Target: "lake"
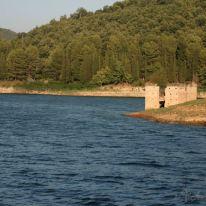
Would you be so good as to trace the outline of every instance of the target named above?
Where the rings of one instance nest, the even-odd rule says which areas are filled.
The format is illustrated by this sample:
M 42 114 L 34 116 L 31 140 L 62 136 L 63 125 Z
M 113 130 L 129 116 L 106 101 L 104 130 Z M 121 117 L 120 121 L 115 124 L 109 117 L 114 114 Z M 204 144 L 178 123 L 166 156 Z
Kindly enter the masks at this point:
M 206 205 L 206 166 L 206 128 L 201 127 L 161 124 L 138 119 L 127 118 L 123 113 L 144 110 L 144 99 L 124 98 L 68 97 L 61 96 L 1 95 L 0 100 L 0 206 L 49 206 L 53 205 L 58 206 L 83 206 L 87 205 L 96 206 L 182 206 L 186 201 L 190 205 Z M 200 194 L 203 199 L 195 197 Z

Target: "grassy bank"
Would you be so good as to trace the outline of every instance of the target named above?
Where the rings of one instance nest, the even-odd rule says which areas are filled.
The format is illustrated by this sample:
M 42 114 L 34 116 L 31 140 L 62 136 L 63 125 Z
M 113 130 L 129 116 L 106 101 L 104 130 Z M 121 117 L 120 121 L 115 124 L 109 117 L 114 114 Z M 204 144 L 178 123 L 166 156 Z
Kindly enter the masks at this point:
M 199 125 L 205 125 L 206 127 L 206 99 L 200 99 L 195 101 L 189 102 L 182 104 L 173 106 L 169 108 L 165 108 L 161 109 L 144 111 L 145 112 L 140 112 L 128 114 L 128 116 L 137 118 L 141 118 L 155 121 L 165 123 L 178 123 L 182 124 Z

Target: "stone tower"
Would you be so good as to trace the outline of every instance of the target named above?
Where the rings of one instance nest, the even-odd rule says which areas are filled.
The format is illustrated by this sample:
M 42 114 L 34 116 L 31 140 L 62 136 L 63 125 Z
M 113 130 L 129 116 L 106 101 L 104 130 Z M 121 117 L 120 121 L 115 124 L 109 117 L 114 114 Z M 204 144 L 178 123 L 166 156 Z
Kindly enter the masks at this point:
M 160 108 L 160 102 L 159 104 L 160 98 L 160 90 L 159 86 L 155 85 L 147 84 L 145 87 L 145 110 L 153 109 L 157 109 Z

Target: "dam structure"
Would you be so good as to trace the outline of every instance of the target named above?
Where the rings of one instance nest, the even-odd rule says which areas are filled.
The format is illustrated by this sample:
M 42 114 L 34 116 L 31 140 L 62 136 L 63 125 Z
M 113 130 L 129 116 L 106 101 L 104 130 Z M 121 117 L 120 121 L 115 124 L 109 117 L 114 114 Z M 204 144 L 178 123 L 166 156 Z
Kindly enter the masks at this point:
M 145 110 L 156 109 L 158 109 L 164 107 L 168 108 L 169 107 L 175 105 L 180 104 L 191 101 L 196 100 L 198 95 L 197 88 L 197 84 L 195 83 L 191 83 L 189 84 L 170 84 L 162 91 L 158 85 L 154 84 L 146 84 L 145 89 Z

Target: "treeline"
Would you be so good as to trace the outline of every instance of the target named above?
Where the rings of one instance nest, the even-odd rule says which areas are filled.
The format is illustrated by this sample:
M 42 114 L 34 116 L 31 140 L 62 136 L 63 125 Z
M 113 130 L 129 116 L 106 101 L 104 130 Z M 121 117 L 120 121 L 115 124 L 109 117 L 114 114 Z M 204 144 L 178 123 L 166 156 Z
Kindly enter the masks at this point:
M 96 11 L 95 13 L 89 12 L 82 8 L 69 17 L 63 15 L 59 21 L 53 20 L 48 24 L 38 28 L 36 28 L 27 34 L 21 33 L 16 40 L 10 41 L 0 41 L 0 79 L 5 80 L 41 80 L 60 81 L 66 83 L 72 83 L 76 82 L 96 84 L 97 85 L 126 82 L 142 85 L 147 81 L 153 82 L 163 85 L 169 82 L 185 82 L 194 80 L 206 87 L 206 0 L 126 0 L 125 1 L 116 3 L 110 7 L 106 6 L 101 10 Z

